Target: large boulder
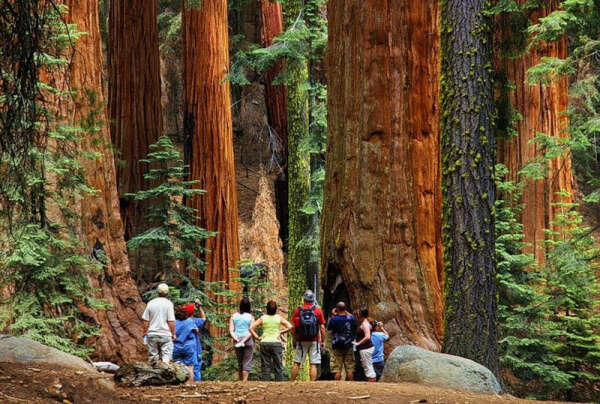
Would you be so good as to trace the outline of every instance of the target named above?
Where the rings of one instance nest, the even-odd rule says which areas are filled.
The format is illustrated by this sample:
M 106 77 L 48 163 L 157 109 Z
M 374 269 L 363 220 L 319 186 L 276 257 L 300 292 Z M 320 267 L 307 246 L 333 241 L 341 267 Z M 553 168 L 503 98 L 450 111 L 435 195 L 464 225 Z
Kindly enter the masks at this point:
M 383 374 L 383 382 L 409 382 L 473 393 L 488 394 L 502 394 L 503 390 L 496 378 L 489 369 L 471 360 L 455 356 L 433 352 L 414 346 L 397 346 L 386 362 Z
M 168 364 L 160 362 L 154 365 L 142 362 L 123 364 L 115 374 L 114 379 L 119 385 L 131 387 L 148 386 L 175 385 L 184 383 L 192 376 L 187 367 L 179 363 L 173 362 Z
M 20 363 L 33 366 L 37 364 L 43 364 L 58 367 L 56 368 L 64 367 L 76 370 L 87 371 L 95 371 L 94 367 L 81 358 L 61 351 L 24 337 L 16 337 L 0 334 L 0 362 L 5 362 Z

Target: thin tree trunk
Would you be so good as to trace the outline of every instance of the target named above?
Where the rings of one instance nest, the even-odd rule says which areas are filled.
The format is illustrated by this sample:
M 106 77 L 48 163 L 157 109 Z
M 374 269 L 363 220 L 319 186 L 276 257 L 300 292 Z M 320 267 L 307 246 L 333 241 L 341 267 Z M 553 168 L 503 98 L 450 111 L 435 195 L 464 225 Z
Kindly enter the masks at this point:
M 205 190 L 206 194 L 193 200 L 191 205 L 197 209 L 200 217 L 199 225 L 211 231 L 218 231 L 217 235 L 206 240 L 205 247 L 211 252 L 205 255 L 206 267 L 204 277 L 205 281 L 224 281 L 231 290 L 239 290 L 239 284 L 233 280 L 238 276 L 229 269 L 235 269 L 240 258 L 240 251 L 238 235 L 238 214 L 233 145 L 230 85 L 226 79 L 229 69 L 227 0 L 202 1 L 200 9 L 191 9 L 187 7 L 187 0 L 184 0 L 183 22 L 184 100 L 184 136 L 188 150 L 187 154 L 191 168 L 191 179 L 198 181 L 197 187 Z
M 496 312 L 494 213 L 495 191 L 494 177 L 495 153 L 494 125 L 495 111 L 492 74 L 493 70 L 491 19 L 487 13 L 488 2 L 484 0 L 447 0 L 442 3 L 442 40 L 441 125 L 443 214 L 443 227 L 445 283 L 444 352 L 469 358 L 482 364 L 498 375 Z
M 546 178 L 537 180 L 523 178 L 518 174 L 527 164 L 544 156 L 545 152 L 541 144 L 532 140 L 541 133 L 554 137 L 567 137 L 568 116 L 564 113 L 568 107 L 568 82 L 565 76 L 554 77 L 548 86 L 530 85 L 525 82 L 527 70 L 541 62 L 542 57 L 566 58 L 567 48 L 566 37 L 559 41 L 539 44 L 524 55 L 517 58 L 497 58 L 497 66 L 506 76 L 507 80 L 515 86 L 509 97 L 512 107 L 522 115 L 523 119 L 515 122 L 518 135 L 507 139 L 500 140 L 498 146 L 498 160 L 509 168 L 509 179 L 516 181 L 520 179 L 524 180 L 524 187 L 521 201 L 523 205 L 522 217 L 524 241 L 531 245 L 524 250 L 533 254 L 539 264 L 543 264 L 545 257 L 545 229 L 559 230 L 551 223 L 565 208 L 552 205 L 559 202 L 573 202 L 574 181 L 571 166 L 571 155 L 563 155 L 549 161 Z M 558 9 L 560 1 L 551 0 L 534 11 L 530 18 L 535 23 L 541 18 Z M 506 30 L 502 39 L 515 34 Z M 569 196 L 559 195 L 560 190 L 568 192 Z
M 302 240 L 309 232 L 311 224 L 310 217 L 301 211 L 310 194 L 310 159 L 308 153 L 300 151 L 302 142 L 306 140 L 309 134 L 308 92 L 306 88 L 308 81 L 308 69 L 306 61 L 288 62 L 287 71 L 290 79 L 287 89 L 287 103 L 288 111 L 287 115 L 288 135 L 288 200 L 289 214 L 287 272 L 288 279 L 290 316 L 295 307 L 299 306 L 302 302 L 302 296 L 307 286 L 307 276 L 310 265 L 310 248 Z M 287 2 L 285 25 L 292 26 L 301 15 L 303 0 L 291 0 Z
M 436 0 L 413 1 L 347 0 L 330 0 L 328 7 L 329 34 L 328 89 L 329 130 L 321 241 L 323 288 L 334 290 L 341 275 L 353 308 L 368 307 L 373 318 L 383 321 L 390 332 L 392 345 L 415 344 L 434 350 L 440 350 L 442 328 L 441 261 L 441 208 L 438 111 L 439 49 L 439 8 Z
M 288 226 L 288 201 L 287 158 L 288 143 L 287 114 L 287 93 L 284 84 L 274 85 L 272 84 L 281 72 L 284 66 L 284 61 L 279 61 L 265 73 L 265 93 L 268 123 L 270 127 L 270 132 L 276 147 L 274 151 L 280 169 L 274 184 L 277 213 L 280 224 L 280 235 L 284 243 L 284 249 L 287 244 Z M 269 0 L 261 0 L 261 46 L 267 47 L 273 44 L 273 39 L 284 30 L 281 2 Z
M 98 191 L 95 195 L 87 195 L 80 203 L 82 218 L 82 232 L 87 244 L 87 252 L 104 263 L 101 271 L 90 280 L 93 287 L 98 289 L 98 295 L 111 305 L 106 311 L 94 311 L 88 310 L 84 313 L 101 327 L 101 335 L 94 341 L 95 354 L 98 358 L 110 360 L 131 360 L 139 357 L 144 350 L 141 341 L 142 329 L 141 314 L 143 304 L 130 271 L 123 234 L 123 226 L 119 211 L 114 160 L 110 147 L 110 138 L 108 128 L 102 127 L 95 133 L 91 130 L 84 136 L 81 146 L 83 151 L 98 153 L 99 158 L 83 160 L 87 183 Z M 102 83 L 102 62 L 98 7 L 98 0 L 65 0 L 68 10 L 66 17 L 67 23 L 76 24 L 78 30 L 87 33 L 74 43 L 75 48 L 69 74 L 70 87 L 78 92 L 73 104 L 62 106 L 63 111 L 70 111 L 72 122 L 78 124 L 82 121 L 97 124 L 97 120 L 106 122 L 106 111 L 103 104 Z
M 157 141 L 162 131 L 162 120 L 160 70 L 157 24 L 157 3 L 140 0 L 111 0 L 110 4 L 109 31 L 109 115 L 112 142 L 117 154 L 117 184 L 126 241 L 144 231 L 148 204 L 137 201 L 127 195 L 153 186 L 144 177 L 150 167 L 142 161 L 150 150 L 149 146 Z M 154 261 L 149 261 L 151 254 L 136 253 L 135 257 L 131 257 L 132 268 L 137 274 L 138 283 L 143 280 L 142 268 L 157 270 Z

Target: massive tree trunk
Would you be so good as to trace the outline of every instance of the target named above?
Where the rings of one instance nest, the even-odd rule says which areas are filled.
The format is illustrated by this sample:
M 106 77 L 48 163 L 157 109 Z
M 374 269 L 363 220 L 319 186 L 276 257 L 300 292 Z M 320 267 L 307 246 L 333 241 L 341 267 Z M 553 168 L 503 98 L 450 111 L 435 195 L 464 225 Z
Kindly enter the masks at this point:
M 330 0 L 328 7 L 329 32 L 328 89 L 329 124 L 321 244 L 323 284 L 327 294 L 345 284 L 353 308 L 366 305 L 373 317 L 384 322 L 391 335 L 392 345 L 415 344 L 434 350 L 440 350 L 442 328 L 441 261 L 441 207 L 438 110 L 439 50 L 439 10 L 437 0 L 411 1 L 341 0 Z
M 273 139 L 274 149 L 280 171 L 277 176 L 274 187 L 277 207 L 277 214 L 280 224 L 280 234 L 285 246 L 287 242 L 288 228 L 288 214 L 287 145 L 288 141 L 287 116 L 287 93 L 284 84 L 276 85 L 272 84 L 282 70 L 284 61 L 278 61 L 272 68 L 265 72 L 265 87 L 267 115 L 270 133 Z M 283 31 L 283 19 L 281 2 L 269 0 L 261 0 L 261 46 L 266 47 L 271 46 L 275 37 Z
M 141 230 L 145 212 L 144 206 L 125 195 L 150 187 L 143 175 L 148 171 L 148 166 L 138 160 L 144 159 L 149 151 L 149 146 L 156 142 L 162 131 L 162 117 L 160 93 L 160 69 L 157 24 L 157 3 L 140 0 L 110 0 L 109 33 L 109 112 L 111 136 L 117 155 L 117 184 L 126 239 L 133 237 Z
M 492 79 L 493 67 L 491 21 L 487 13 L 488 2 L 484 0 L 447 0 L 442 3 L 442 28 L 441 134 L 442 162 L 443 224 L 445 285 L 444 352 L 465 357 L 481 363 L 497 374 L 498 370 L 496 312 L 494 213 L 495 191 L 494 177 L 495 153 L 494 127 L 495 111 Z
M 524 119 L 514 122 L 519 135 L 500 141 L 498 147 L 498 160 L 509 168 L 509 179 L 517 181 L 521 178 L 524 182 L 522 198 L 523 207 L 522 216 L 524 241 L 530 244 L 526 251 L 534 254 L 537 262 L 543 265 L 545 254 L 545 229 L 558 230 L 551 223 L 564 207 L 552 206 L 559 202 L 572 202 L 574 185 L 570 155 L 555 158 L 549 161 L 546 178 L 537 180 L 520 177 L 518 172 L 529 163 L 544 156 L 545 152 L 541 144 L 531 141 L 541 133 L 554 137 L 567 137 L 568 116 L 564 114 L 568 106 L 568 86 L 567 77 L 563 76 L 554 77 L 548 86 L 525 84 L 527 70 L 541 62 L 542 57 L 566 58 L 567 48 L 566 37 L 561 40 L 550 43 L 539 43 L 524 55 L 516 58 L 497 58 L 497 67 L 515 87 L 508 98 L 513 108 L 521 114 Z M 558 9 L 560 1 L 551 0 L 534 11 L 531 17 L 532 23 Z M 509 39 L 514 33 L 507 29 L 503 32 L 504 40 Z M 567 191 L 571 196 L 557 195 L 559 191 Z
M 205 190 L 206 194 L 193 200 L 191 205 L 197 209 L 200 218 L 199 225 L 211 231 L 218 231 L 217 235 L 206 240 L 205 247 L 211 252 L 205 255 L 206 267 L 204 277 L 205 281 L 223 281 L 234 291 L 240 287 L 234 280 L 237 276 L 228 269 L 236 267 L 240 257 L 240 251 L 238 233 L 238 213 L 234 161 L 230 87 L 229 82 L 225 80 L 229 70 L 229 54 L 227 4 L 226 0 L 202 1 L 200 9 L 190 9 L 184 0 L 183 22 L 184 102 L 184 136 L 186 144 L 188 161 L 191 167 L 191 179 L 198 181 L 197 187 Z
M 307 276 L 310 265 L 310 248 L 302 240 L 309 232 L 311 224 L 310 217 L 301 211 L 310 194 L 310 159 L 308 153 L 300 151 L 301 144 L 309 137 L 308 94 L 306 87 L 308 83 L 308 72 L 307 63 L 303 60 L 288 63 L 287 70 L 289 78 L 287 90 L 288 96 L 287 101 L 288 113 L 287 117 L 288 131 L 288 210 L 289 214 L 287 271 L 289 294 L 289 307 L 294 308 L 302 303 L 302 295 L 307 286 Z M 291 0 L 286 3 L 286 25 L 291 26 L 301 13 L 303 0 Z M 293 310 L 289 310 L 290 316 Z
M 98 295 L 111 305 L 106 311 L 90 311 L 84 312 L 103 329 L 94 344 L 95 354 L 98 358 L 111 360 L 132 359 L 139 357 L 144 348 L 141 342 L 142 329 L 141 314 L 143 306 L 139 293 L 131 276 L 123 233 L 123 227 L 119 211 L 114 160 L 110 147 L 110 138 L 108 128 L 102 126 L 97 132 L 89 131 L 83 138 L 81 146 L 83 151 L 98 153 L 98 158 L 83 161 L 88 184 L 99 191 L 95 194 L 86 196 L 80 203 L 82 218 L 82 232 L 87 245 L 87 251 L 104 264 L 101 272 L 91 279 L 92 286 L 98 289 Z M 74 43 L 75 48 L 69 74 L 70 87 L 77 90 L 77 98 L 69 105 L 61 105 L 62 111 L 68 111 L 73 123 L 77 126 L 80 122 L 97 123 L 87 119 L 106 121 L 106 111 L 103 105 L 102 82 L 102 60 L 98 8 L 98 0 L 65 0 L 68 10 L 65 21 L 76 25 L 78 30 L 87 33 Z

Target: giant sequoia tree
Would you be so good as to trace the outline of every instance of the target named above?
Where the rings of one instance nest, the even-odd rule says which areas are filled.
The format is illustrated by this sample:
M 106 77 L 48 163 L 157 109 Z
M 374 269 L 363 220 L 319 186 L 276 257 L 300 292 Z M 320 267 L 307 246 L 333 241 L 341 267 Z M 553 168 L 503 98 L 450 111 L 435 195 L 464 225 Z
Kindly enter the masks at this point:
M 524 183 L 521 202 L 523 203 L 522 217 L 524 241 L 530 245 L 526 250 L 533 253 L 539 263 L 543 263 L 545 255 L 545 229 L 558 230 L 552 223 L 562 208 L 553 204 L 560 202 L 573 202 L 573 178 L 570 155 L 564 155 L 548 160 L 544 178 L 521 177 L 520 172 L 528 164 L 543 160 L 546 152 L 543 143 L 533 140 L 541 134 L 556 138 L 567 136 L 568 117 L 565 113 L 568 106 L 568 84 L 566 76 L 554 76 L 551 81 L 542 85 L 531 85 L 527 83 L 527 71 L 541 62 L 544 57 L 565 59 L 567 55 L 566 37 L 554 42 L 536 42 L 534 46 L 521 56 L 501 55 L 497 60 L 497 67 L 514 87 L 505 101 L 511 104 L 506 110 L 514 109 L 523 117 L 506 123 L 514 125 L 517 132 L 516 136 L 500 140 L 498 146 L 498 161 L 506 165 L 509 170 L 509 179 L 515 181 L 522 179 Z M 499 26 L 502 34 L 499 42 L 519 47 L 521 49 L 509 49 L 513 52 L 523 52 L 526 44 L 522 42 L 515 43 L 514 37 L 520 35 L 513 32 L 515 24 L 510 24 L 510 15 L 499 19 Z M 558 9 L 560 1 L 552 0 L 541 4 L 529 17 L 533 24 Z M 558 193 L 565 190 L 569 195 Z M 524 4 L 525 0 L 521 0 L 517 3 Z
M 435 350 L 440 348 L 442 327 L 441 262 L 441 207 L 438 112 L 439 46 L 439 9 L 437 0 L 419 1 L 364 1 L 330 0 L 328 7 L 329 33 L 328 90 L 329 126 L 321 242 L 323 287 L 333 289 L 342 279 L 353 307 L 367 306 L 375 318 L 383 320 L 390 331 L 393 344 L 409 343 Z
M 442 162 L 443 223 L 445 287 L 444 351 L 475 360 L 497 373 L 498 369 L 497 351 L 495 265 L 494 256 L 494 215 L 495 187 L 493 178 L 495 161 L 494 121 L 495 115 L 492 81 L 493 70 L 491 20 L 487 12 L 488 2 L 484 0 L 445 0 L 442 4 L 442 28 L 441 132 Z
M 157 25 L 157 3 L 140 0 L 111 0 L 110 5 L 109 25 L 109 112 L 111 137 L 117 153 L 117 184 L 120 200 L 126 240 L 142 231 L 146 212 L 142 203 L 125 195 L 147 189 L 151 186 L 143 179 L 148 170 L 147 164 L 141 162 L 149 151 L 149 146 L 156 142 L 162 131 L 162 117 L 160 93 L 160 70 Z
M 205 258 L 206 266 L 204 277 L 206 281 L 225 281 L 233 290 L 237 287 L 233 279 L 237 276 L 228 269 L 236 268 L 240 255 L 238 232 L 238 215 L 233 146 L 230 85 L 225 79 L 229 69 L 229 51 L 227 5 L 227 0 L 201 1 L 201 8 L 192 8 L 190 2 L 185 1 L 183 13 L 184 113 L 184 137 L 187 162 L 191 168 L 191 180 L 198 180 L 197 187 L 206 190 L 206 194 L 191 201 L 193 207 L 197 209 L 200 220 L 199 226 L 210 231 L 218 231 L 217 235 L 206 240 L 205 247 L 210 251 Z
M 110 136 L 106 127 L 100 127 L 96 133 L 90 132 L 84 134 L 81 146 L 82 151 L 96 153 L 98 157 L 83 161 L 87 183 L 99 192 L 88 194 L 80 204 L 82 233 L 86 244 L 86 251 L 103 264 L 102 272 L 89 280 L 110 306 L 106 311 L 90 311 L 85 314 L 101 327 L 101 333 L 94 344 L 95 352 L 98 357 L 115 360 L 120 359 L 130 359 L 136 357 L 142 349 L 140 338 L 142 331 L 140 316 L 143 305 L 130 271 L 119 208 L 114 161 L 110 146 Z M 75 42 L 68 78 L 68 87 L 78 92 L 74 102 L 61 106 L 61 111 L 69 113 L 68 118 L 77 123 L 93 118 L 106 121 L 106 112 L 103 106 L 102 85 L 102 60 L 98 5 L 98 0 L 67 0 L 63 3 L 69 7 L 65 20 L 71 24 L 76 24 L 78 30 L 87 33 Z

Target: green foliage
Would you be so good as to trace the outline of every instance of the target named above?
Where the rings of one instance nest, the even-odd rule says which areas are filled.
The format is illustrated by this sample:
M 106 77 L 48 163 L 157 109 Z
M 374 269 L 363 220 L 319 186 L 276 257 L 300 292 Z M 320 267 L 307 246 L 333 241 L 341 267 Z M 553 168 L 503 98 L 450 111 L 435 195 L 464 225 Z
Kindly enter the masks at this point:
M 40 80 L 41 71 L 60 82 L 65 75 L 73 42 L 81 35 L 74 26 L 65 25 L 61 13 L 67 9 L 50 1 L 39 0 L 30 2 L 0 3 L 0 14 L 6 17 L 0 29 L 2 37 L 15 39 L 0 42 L 0 168 L 3 178 L 0 184 L 0 290 L 12 290 L 12 294 L 0 302 L 0 329 L 14 334 L 27 336 L 46 344 L 85 357 L 91 350 L 83 346 L 85 339 L 99 332 L 79 309 L 105 309 L 107 304 L 94 298 L 95 291 L 89 286 L 88 277 L 99 276 L 106 259 L 99 250 L 92 256 L 84 253 L 85 246 L 77 229 L 81 222 L 78 208 L 84 195 L 95 191 L 86 184 L 81 161 L 98 156 L 80 151 L 80 141 L 83 136 L 93 138 L 101 123 L 97 118 L 100 108 L 92 92 L 77 93 L 60 89 Z M 67 119 L 56 111 L 56 102 L 67 102 L 74 97 L 91 112 L 75 126 L 63 124 Z
M 202 246 L 202 240 L 215 235 L 217 233 L 207 231 L 195 224 L 198 220 L 195 209 L 186 205 L 183 201 L 189 201 L 205 192 L 195 187 L 198 182 L 186 180 L 188 173 L 179 152 L 168 137 L 162 135 L 155 144 L 151 145 L 147 158 L 139 161 L 149 164 L 150 170 L 143 176 L 149 183 L 157 185 L 152 188 L 128 195 L 139 201 L 151 201 L 146 218 L 148 222 L 156 225 L 129 240 L 127 244 L 129 249 L 134 250 L 141 248 L 147 248 L 159 257 L 161 269 L 169 276 L 178 272 L 177 267 L 183 262 L 183 271 L 178 271 L 189 278 L 204 272 L 205 263 L 200 257 L 207 252 Z

